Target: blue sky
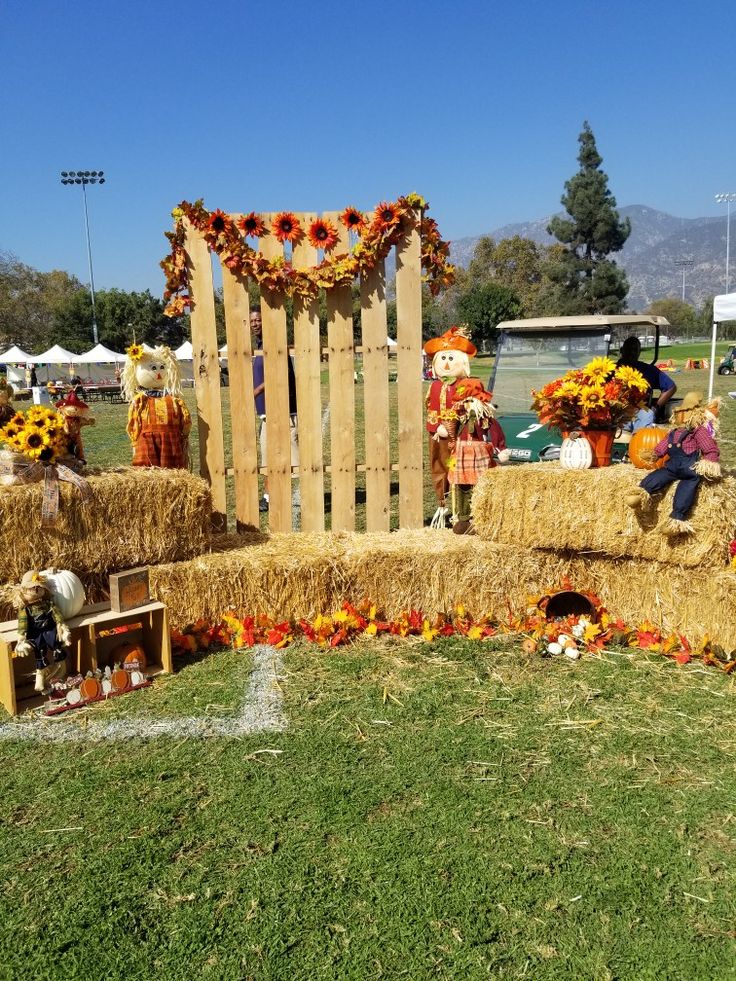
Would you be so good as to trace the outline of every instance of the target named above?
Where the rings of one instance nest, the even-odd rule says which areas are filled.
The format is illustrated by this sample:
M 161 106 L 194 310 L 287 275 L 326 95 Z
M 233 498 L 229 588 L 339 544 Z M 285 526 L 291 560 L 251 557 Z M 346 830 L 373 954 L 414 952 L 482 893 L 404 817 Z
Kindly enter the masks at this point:
M 0 11 L 0 62 L 3 76 L 0 121 L 0 247 L 39 269 L 63 268 L 88 281 L 80 189 L 58 183 L 63 169 L 104 169 L 108 182 L 88 190 L 96 287 L 163 292 L 162 259 L 171 210 L 183 197 L 230 211 L 371 208 L 380 200 L 415 190 L 426 197 L 445 237 L 458 238 L 557 211 L 564 181 L 576 171 L 577 137 L 584 119 L 590 120 L 618 205 L 645 204 L 682 217 L 724 214 L 713 193 L 736 190 L 735 62 L 732 56 L 736 5 L 723 1 L 678 4 L 624 0 L 616 4 L 559 0 L 500 4 L 491 0 L 397 0 L 393 3 L 324 0 L 267 2 L 143 2 L 6 0 Z

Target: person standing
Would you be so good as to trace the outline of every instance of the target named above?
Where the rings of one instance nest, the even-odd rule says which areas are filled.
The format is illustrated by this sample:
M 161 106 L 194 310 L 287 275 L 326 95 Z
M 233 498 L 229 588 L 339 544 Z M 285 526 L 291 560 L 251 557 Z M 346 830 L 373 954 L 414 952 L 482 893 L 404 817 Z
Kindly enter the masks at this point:
M 262 352 L 253 355 L 252 365 L 254 402 L 255 412 L 260 421 L 259 442 L 262 467 L 267 467 L 266 396 L 264 362 L 262 351 L 263 328 L 260 309 L 253 309 L 250 314 L 250 325 L 254 350 Z M 291 468 L 299 467 L 296 391 L 296 383 L 292 359 L 287 356 L 289 402 L 291 450 Z M 264 493 L 259 502 L 259 511 L 264 512 L 269 510 L 268 475 L 264 479 Z
M 631 335 L 625 339 L 621 347 L 619 360 L 616 367 L 625 365 L 638 371 L 645 379 L 650 387 L 648 408 L 641 409 L 629 425 L 631 433 L 664 420 L 664 409 L 667 403 L 674 395 L 677 389 L 675 382 L 672 378 L 654 364 L 650 364 L 639 360 L 641 349 L 641 343 L 637 337 Z M 655 390 L 659 393 L 656 398 L 654 394 Z

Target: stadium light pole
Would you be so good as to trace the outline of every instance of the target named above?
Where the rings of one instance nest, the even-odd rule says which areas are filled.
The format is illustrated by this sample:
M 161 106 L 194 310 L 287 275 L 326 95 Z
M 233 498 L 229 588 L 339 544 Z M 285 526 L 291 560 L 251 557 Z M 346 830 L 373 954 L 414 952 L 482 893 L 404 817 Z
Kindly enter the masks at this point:
M 685 303 L 686 270 L 690 268 L 694 265 L 694 260 L 689 257 L 684 257 L 673 262 L 677 268 L 681 269 L 682 273 L 682 302 Z
M 729 267 L 730 261 L 730 206 L 732 202 L 736 201 L 736 193 L 719 193 L 715 195 L 715 200 L 719 203 L 727 203 L 727 225 L 726 248 L 726 293 L 729 293 L 730 279 L 730 271 Z
M 61 183 L 65 185 L 81 185 L 82 191 L 88 258 L 92 307 L 93 344 L 98 345 L 98 330 L 96 318 L 96 307 L 91 248 L 86 191 L 87 184 L 101 184 L 105 183 L 104 171 L 61 171 L 60 175 Z

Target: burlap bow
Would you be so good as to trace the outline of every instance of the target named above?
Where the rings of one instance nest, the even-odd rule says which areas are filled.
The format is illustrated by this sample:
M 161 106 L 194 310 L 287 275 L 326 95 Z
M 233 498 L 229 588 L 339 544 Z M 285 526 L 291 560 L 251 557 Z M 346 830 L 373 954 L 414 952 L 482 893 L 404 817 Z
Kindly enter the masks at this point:
M 59 490 L 59 481 L 71 482 L 79 491 L 84 506 L 92 499 L 92 490 L 88 482 L 67 466 L 60 463 L 52 464 L 37 461 L 24 468 L 22 473 L 16 469 L 18 483 L 27 484 L 39 481 L 43 478 L 44 482 L 41 516 L 41 527 L 53 527 L 58 520 L 60 491 Z

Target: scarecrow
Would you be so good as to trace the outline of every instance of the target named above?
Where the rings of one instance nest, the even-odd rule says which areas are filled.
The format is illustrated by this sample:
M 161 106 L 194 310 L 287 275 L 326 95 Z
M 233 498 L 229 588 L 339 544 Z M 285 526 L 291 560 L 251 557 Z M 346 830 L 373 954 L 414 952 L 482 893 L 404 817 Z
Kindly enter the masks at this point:
M 0 426 L 4 426 L 15 414 L 15 410 L 11 402 L 14 392 L 13 388 L 3 376 L 0 380 Z
M 166 468 L 186 468 L 188 464 L 188 435 L 191 428 L 190 414 L 181 397 L 180 374 L 178 362 L 173 352 L 167 346 L 159 346 L 148 352 L 141 345 L 133 344 L 127 351 L 127 356 L 122 375 L 122 391 L 129 404 L 127 431 L 133 445 L 133 466 L 152 466 Z
M 67 677 L 67 648 L 71 639 L 70 630 L 57 606 L 53 603 L 50 589 L 39 572 L 30 570 L 24 574 L 20 583 L 15 589 L 14 604 L 18 612 L 18 617 L 16 653 L 20 656 L 35 655 L 36 676 L 35 681 L 35 690 L 40 693 L 49 690 L 51 681 Z
M 673 507 L 669 520 L 661 527 L 662 533 L 673 536 L 692 533 L 694 528 L 688 519 L 701 479 L 716 480 L 721 477 L 720 452 L 714 437 L 718 433 L 719 398 L 705 406 L 701 392 L 690 392 L 685 395 L 681 407 L 673 412 L 675 427 L 657 445 L 651 453 L 655 459 L 665 459 L 664 466 L 647 474 L 636 489 L 625 497 L 626 504 L 638 512 L 649 510 L 654 503 L 653 496 L 662 492 L 673 482 L 678 482 L 673 501 Z
M 89 413 L 89 406 L 73 390 L 64 398 L 54 404 L 64 418 L 64 429 L 67 436 L 69 454 L 81 463 L 86 463 L 81 435 L 81 429 L 85 426 L 95 424 L 95 419 Z
M 450 513 L 446 503 L 449 488 L 452 484 L 452 511 L 453 531 L 458 534 L 474 534 L 470 518 L 470 506 L 473 488 L 481 472 L 495 465 L 494 454 L 505 445 L 501 428 L 495 420 L 491 397 L 479 379 L 470 377 L 470 359 L 478 352 L 463 327 L 453 326 L 440 337 L 429 340 L 424 346 L 425 353 L 433 357 L 432 371 L 435 378 L 430 387 L 426 400 L 430 467 L 438 507 L 431 523 L 433 527 L 444 528 Z

